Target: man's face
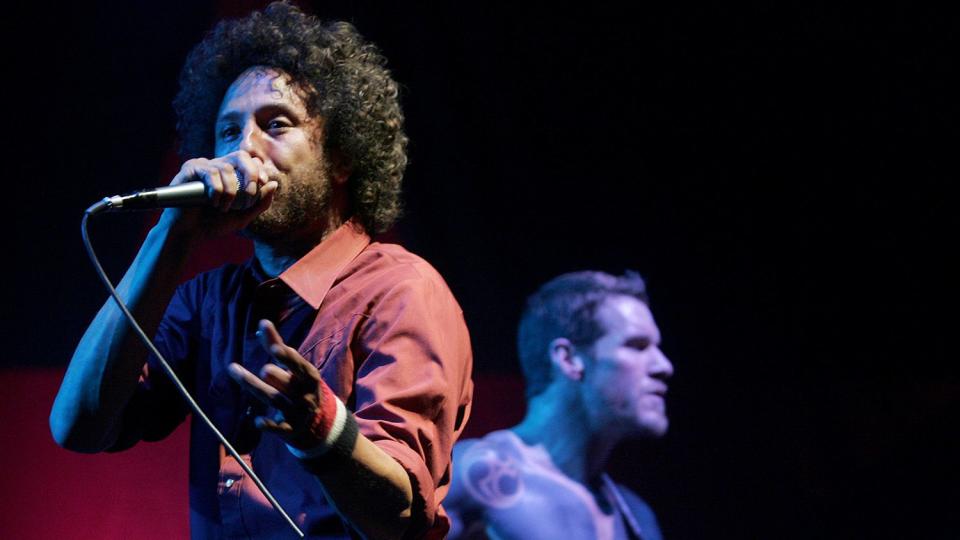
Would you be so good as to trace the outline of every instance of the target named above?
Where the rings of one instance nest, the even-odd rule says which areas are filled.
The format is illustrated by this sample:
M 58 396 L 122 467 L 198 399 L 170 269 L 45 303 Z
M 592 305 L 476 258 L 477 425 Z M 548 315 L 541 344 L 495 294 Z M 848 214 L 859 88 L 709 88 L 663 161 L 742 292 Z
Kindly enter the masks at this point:
M 248 69 L 235 80 L 225 94 L 219 110 L 215 130 L 215 157 L 221 157 L 236 151 L 246 151 L 254 158 L 262 161 L 270 179 L 279 183 L 272 205 L 247 227 L 246 232 L 257 238 L 283 240 L 295 232 L 308 232 L 319 224 L 327 208 L 331 189 L 326 158 L 322 146 L 322 123 L 309 115 L 300 89 L 291 83 L 288 75 L 276 69 L 259 66 Z
M 629 296 L 614 296 L 606 299 L 597 309 L 596 318 L 604 333 L 589 350 L 585 375 L 585 402 L 593 404 L 595 421 L 613 431 L 659 437 L 666 432 L 669 424 L 665 408 L 666 380 L 673 374 L 673 365 L 660 349 L 660 332 L 647 305 L 639 300 Z

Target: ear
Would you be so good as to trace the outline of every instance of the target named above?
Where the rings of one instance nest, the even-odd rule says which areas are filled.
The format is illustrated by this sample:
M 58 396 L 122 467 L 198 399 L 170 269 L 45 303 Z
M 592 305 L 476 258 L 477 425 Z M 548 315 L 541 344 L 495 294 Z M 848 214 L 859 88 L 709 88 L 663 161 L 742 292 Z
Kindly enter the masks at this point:
M 331 180 L 336 184 L 340 186 L 345 185 L 352 172 L 352 165 L 346 157 L 340 150 L 335 149 L 330 151 L 329 159 L 331 164 L 330 170 L 331 174 Z
M 584 365 L 583 361 L 579 355 L 575 354 L 575 349 L 571 342 L 565 338 L 556 338 L 549 344 L 549 352 L 552 362 L 564 376 L 571 380 L 578 381 L 583 380 L 584 370 Z

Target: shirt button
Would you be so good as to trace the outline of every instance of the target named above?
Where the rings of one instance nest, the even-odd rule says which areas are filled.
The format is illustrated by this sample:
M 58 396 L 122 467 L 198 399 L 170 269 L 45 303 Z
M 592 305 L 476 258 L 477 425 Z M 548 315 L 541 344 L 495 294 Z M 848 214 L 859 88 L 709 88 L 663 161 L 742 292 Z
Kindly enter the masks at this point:
M 231 478 L 230 478 L 225 481 L 225 486 L 226 488 L 230 488 L 235 482 L 235 479 Z

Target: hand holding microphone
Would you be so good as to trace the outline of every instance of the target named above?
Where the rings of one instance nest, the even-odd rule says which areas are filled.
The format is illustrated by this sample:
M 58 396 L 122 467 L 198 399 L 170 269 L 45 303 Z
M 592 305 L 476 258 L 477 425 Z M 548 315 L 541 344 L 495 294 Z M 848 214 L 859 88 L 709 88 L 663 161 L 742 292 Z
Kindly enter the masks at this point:
M 137 191 L 129 194 L 106 197 L 91 208 L 94 212 L 136 210 L 201 206 L 208 206 L 222 210 L 249 210 L 264 194 L 260 192 L 269 182 L 270 173 L 261 158 L 251 156 L 245 151 L 239 151 L 214 159 L 197 158 L 189 160 L 183 164 L 179 173 L 174 177 L 169 186 Z

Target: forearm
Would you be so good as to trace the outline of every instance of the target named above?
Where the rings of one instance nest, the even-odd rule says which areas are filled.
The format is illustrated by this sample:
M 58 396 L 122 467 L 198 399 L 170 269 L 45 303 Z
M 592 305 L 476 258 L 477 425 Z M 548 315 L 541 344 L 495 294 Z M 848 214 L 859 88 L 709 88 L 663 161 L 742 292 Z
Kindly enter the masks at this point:
M 50 425 L 55 440 L 63 447 L 82 452 L 99 452 L 112 445 L 119 431 L 123 411 L 135 390 L 147 356 L 147 350 L 112 299 L 108 298 L 86 331 L 74 353 L 51 412 Z M 186 235 L 172 232 L 169 219 L 161 219 L 160 223 L 150 231 L 137 256 L 116 289 L 148 336 L 153 336 L 176 287 L 192 244 Z
M 229 365 L 229 373 L 240 386 L 265 403 L 277 407 L 279 414 L 257 417 L 256 424 L 262 430 L 274 433 L 283 438 L 290 452 L 300 459 L 305 470 L 317 477 L 323 487 L 328 500 L 355 531 L 367 538 L 401 538 L 406 531 L 413 515 L 413 483 L 405 468 L 389 454 L 359 432 L 358 420 L 336 396 L 313 365 L 305 360 L 295 348 L 284 345 L 274 325 L 263 319 L 259 325 L 258 335 L 264 347 L 280 365 L 269 363 L 262 368 L 258 377 L 237 363 Z
M 409 475 L 398 462 L 363 435 L 358 435 L 352 452 L 349 456 L 336 454 L 321 456 L 322 466 L 316 469 L 306 465 L 321 481 L 329 501 L 346 520 L 365 538 L 401 538 L 410 523 L 413 495 L 413 488 Z

